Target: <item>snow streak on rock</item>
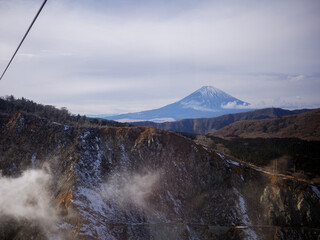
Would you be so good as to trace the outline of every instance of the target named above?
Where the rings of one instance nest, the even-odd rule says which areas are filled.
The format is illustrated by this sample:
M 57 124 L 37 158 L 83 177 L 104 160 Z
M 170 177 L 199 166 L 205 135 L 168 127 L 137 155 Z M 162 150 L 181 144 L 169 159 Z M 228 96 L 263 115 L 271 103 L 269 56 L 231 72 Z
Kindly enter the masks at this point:
M 320 193 L 319 189 L 315 186 L 311 186 L 312 189 L 319 199 L 320 199 Z
M 247 205 L 244 198 L 243 197 L 236 188 L 233 188 L 234 191 L 238 197 L 238 205 L 237 210 L 241 219 L 241 221 L 244 226 L 249 227 L 246 229 L 244 229 L 244 233 L 246 234 L 246 239 L 251 240 L 255 240 L 259 239 L 258 236 L 250 227 L 253 225 L 248 215 L 247 210 Z
M 102 239 L 109 235 L 108 234 L 104 226 L 104 222 L 103 221 L 105 217 L 106 207 L 100 192 L 101 182 L 100 168 L 101 162 L 101 157 L 103 153 L 99 148 L 100 139 L 94 136 L 94 134 L 89 131 L 85 131 L 80 138 L 79 144 L 84 152 L 79 161 L 74 167 L 75 171 L 76 171 L 77 181 L 76 189 L 74 189 L 74 203 L 82 217 L 85 221 L 81 223 L 81 227 L 79 235 L 82 237 Z
M 102 143 L 100 138 L 94 137 L 94 133 L 86 131 L 80 138 L 79 143 L 84 153 L 80 158 L 80 161 L 74 166 L 77 176 L 77 186 L 74 191 L 74 199 L 73 203 L 76 207 L 84 220 L 81 224 L 79 238 L 89 239 L 93 238 L 98 239 L 117 239 L 119 226 L 125 227 L 127 231 L 132 231 L 132 236 L 139 235 L 139 231 L 129 230 L 141 224 L 145 224 L 149 221 L 144 217 L 149 209 L 146 199 L 152 194 L 152 190 L 159 180 L 159 173 L 147 171 L 143 174 L 126 171 L 129 159 L 126 153 L 125 147 L 121 144 L 119 147 L 121 158 L 116 168 L 110 169 L 110 173 L 104 176 L 101 172 L 102 157 L 106 151 L 111 150 L 106 142 Z M 113 159 L 108 157 L 108 163 L 113 165 Z M 100 149 L 102 145 L 106 146 L 104 151 Z

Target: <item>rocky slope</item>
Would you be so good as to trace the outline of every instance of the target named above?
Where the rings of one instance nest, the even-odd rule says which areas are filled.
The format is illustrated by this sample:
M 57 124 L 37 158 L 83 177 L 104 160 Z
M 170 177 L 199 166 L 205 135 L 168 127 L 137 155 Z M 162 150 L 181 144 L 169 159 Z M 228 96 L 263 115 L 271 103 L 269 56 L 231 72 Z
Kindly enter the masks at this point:
M 290 116 L 286 116 L 278 118 L 271 119 L 240 121 L 229 125 L 216 131 L 214 129 L 209 135 L 221 137 L 231 137 L 254 138 L 258 137 L 263 138 L 299 138 L 305 140 L 313 140 L 320 141 L 320 109 L 315 109 L 315 110 L 308 112 Z
M 311 110 L 306 109 L 296 110 L 291 111 L 279 108 L 268 108 L 264 109 L 254 110 L 249 112 L 229 114 L 217 117 L 211 118 L 185 119 L 177 121 L 160 123 L 153 122 L 149 121 L 137 122 L 130 123 L 137 126 L 146 126 L 153 127 L 165 130 L 180 132 L 199 134 L 206 134 L 213 130 L 217 130 L 222 128 L 228 125 L 239 121 L 250 120 L 255 120 L 275 118 L 291 115 L 303 113 Z
M 254 167 L 233 161 L 206 149 L 204 147 L 175 134 L 146 127 L 96 128 L 69 126 L 57 123 L 28 114 L 0 114 L 0 167 L 2 171 L 0 194 L 0 215 L 0 239 L 272 239 L 318 239 L 320 222 L 320 193 L 317 187 L 309 183 L 262 172 Z

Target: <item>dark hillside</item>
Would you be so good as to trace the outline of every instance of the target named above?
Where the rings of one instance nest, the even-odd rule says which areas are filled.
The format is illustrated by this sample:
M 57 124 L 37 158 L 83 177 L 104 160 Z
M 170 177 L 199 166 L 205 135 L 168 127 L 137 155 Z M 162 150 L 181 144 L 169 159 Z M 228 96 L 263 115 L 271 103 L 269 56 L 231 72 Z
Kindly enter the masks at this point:
M 215 137 L 210 137 L 213 141 L 211 145 L 212 149 L 217 149 L 245 162 L 248 162 L 258 166 L 267 168 L 272 171 L 280 172 L 285 174 L 296 175 L 319 182 L 320 178 L 320 141 L 307 141 L 295 138 L 253 138 L 249 139 L 241 138 L 236 138 L 227 140 Z
M 320 141 L 320 109 L 316 109 L 311 111 L 295 115 L 286 116 L 278 118 L 270 119 L 254 120 L 240 121 L 229 125 L 221 129 L 212 132 L 208 135 L 226 138 L 240 137 L 243 138 L 299 138 L 305 140 L 310 140 Z
M 121 127 L 128 126 L 128 124 L 124 124 L 113 121 L 95 118 L 89 118 L 85 116 L 77 115 L 73 115 L 65 108 L 59 109 L 51 105 L 44 105 L 36 103 L 30 100 L 24 98 L 16 99 L 12 96 L 9 96 L 5 98 L 0 98 L 0 113 L 8 114 L 17 113 L 26 113 L 34 115 L 43 118 L 48 119 L 53 122 L 56 122 L 61 124 L 74 125 L 101 126 L 106 126 Z

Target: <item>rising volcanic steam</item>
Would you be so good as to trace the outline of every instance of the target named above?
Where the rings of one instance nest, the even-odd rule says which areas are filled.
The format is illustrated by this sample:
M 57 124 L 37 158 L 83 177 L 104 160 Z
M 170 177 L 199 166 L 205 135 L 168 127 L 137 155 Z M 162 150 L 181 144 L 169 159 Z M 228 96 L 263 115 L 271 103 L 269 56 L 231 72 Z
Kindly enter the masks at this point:
M 10 216 L 16 219 L 20 220 L 24 219 L 31 220 L 36 220 L 48 222 L 51 222 L 55 220 L 55 212 L 53 207 L 51 207 L 49 194 L 46 190 L 51 179 L 50 175 L 41 170 L 28 170 L 23 173 L 20 177 L 14 178 L 0 177 L 0 216 Z
M 124 206 L 130 204 L 134 205 L 136 207 L 148 210 L 149 206 L 147 201 L 148 197 L 152 194 L 156 186 L 159 179 L 159 172 L 153 172 L 149 171 L 144 174 L 137 174 L 127 173 L 115 174 L 109 178 L 108 183 L 104 184 L 102 194 L 105 200 L 110 200 L 118 203 L 119 205 Z
M 51 198 L 49 192 L 49 188 L 51 184 L 51 175 L 42 170 L 28 170 L 23 172 L 21 176 L 16 178 L 12 178 L 0 176 L 0 224 L 13 220 L 16 222 L 13 226 L 19 222 L 24 225 L 26 222 L 33 223 L 29 227 L 38 226 L 41 231 L 41 234 L 45 234 L 47 239 L 65 239 L 59 232 L 57 228 L 57 224 L 59 221 L 59 216 L 57 210 L 53 207 Z

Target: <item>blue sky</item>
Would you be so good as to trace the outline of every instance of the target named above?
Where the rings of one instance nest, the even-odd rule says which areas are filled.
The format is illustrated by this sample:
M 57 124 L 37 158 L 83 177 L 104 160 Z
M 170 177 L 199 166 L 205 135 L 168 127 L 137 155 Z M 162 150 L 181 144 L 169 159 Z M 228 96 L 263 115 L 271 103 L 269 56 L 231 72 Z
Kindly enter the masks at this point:
M 73 113 L 87 114 L 135 112 L 160 107 L 178 100 L 205 85 L 212 85 L 256 107 L 279 107 L 296 108 L 320 106 L 319 92 L 320 88 L 320 2 L 316 0 L 296 1 L 253 1 L 249 0 L 239 1 L 150 1 L 145 0 L 129 1 L 49 0 L 4 78 L 0 83 L 0 96 L 12 94 L 17 97 L 25 97 L 41 103 L 67 107 Z M 41 0 L 0 0 L 0 70 L 4 69 L 7 63 L 42 2 Z

